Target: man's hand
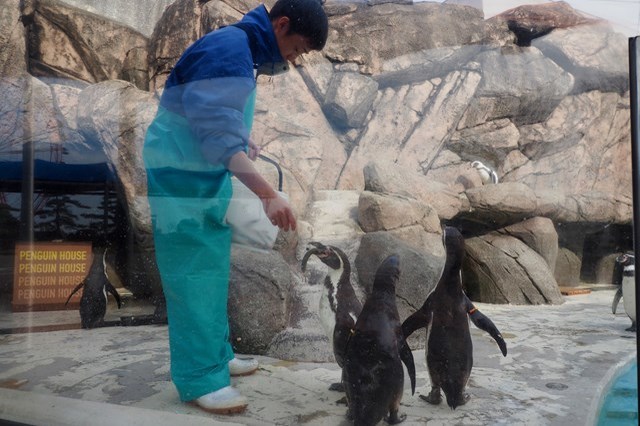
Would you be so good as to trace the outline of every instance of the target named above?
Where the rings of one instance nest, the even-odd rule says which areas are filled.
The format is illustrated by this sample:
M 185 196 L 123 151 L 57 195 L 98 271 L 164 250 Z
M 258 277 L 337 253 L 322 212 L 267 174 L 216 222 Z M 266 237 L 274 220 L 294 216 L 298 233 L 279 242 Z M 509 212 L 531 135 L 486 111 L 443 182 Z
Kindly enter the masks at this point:
M 248 156 L 250 160 L 255 161 L 258 157 L 261 151 L 261 147 L 255 144 L 252 139 L 249 139 L 248 144 L 248 152 L 247 156 Z
M 262 199 L 265 212 L 273 225 L 277 226 L 285 231 L 294 230 L 296 229 L 296 219 L 288 202 L 283 198 L 277 195 L 275 197 Z
M 265 213 L 274 226 L 277 226 L 285 231 L 296 230 L 296 220 L 291 207 L 287 200 L 279 196 L 278 194 L 264 178 L 259 174 L 250 160 L 248 155 L 244 151 L 240 151 L 233 155 L 228 164 L 228 169 L 244 184 L 261 199 Z

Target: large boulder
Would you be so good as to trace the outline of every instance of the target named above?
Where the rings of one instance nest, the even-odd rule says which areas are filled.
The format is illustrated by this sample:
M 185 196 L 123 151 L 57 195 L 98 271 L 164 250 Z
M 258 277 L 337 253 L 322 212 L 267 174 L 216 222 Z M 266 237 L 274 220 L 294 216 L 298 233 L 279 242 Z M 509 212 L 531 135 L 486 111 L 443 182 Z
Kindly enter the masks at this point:
M 414 199 L 393 195 L 386 195 L 367 191 L 363 191 L 360 196 L 358 211 L 359 209 L 358 217 L 360 225 L 365 232 L 389 231 L 408 226 L 419 225 L 424 231 L 434 233 L 440 233 L 440 223 L 437 215 L 432 207 L 428 205 L 422 204 Z
M 440 276 L 444 263 L 444 256 L 438 257 L 419 250 L 404 242 L 387 232 L 381 231 L 364 234 L 362 238 L 355 261 L 355 266 L 359 279 L 359 283 L 364 289 L 366 294 L 370 294 L 372 288 L 376 270 L 385 258 L 392 254 L 398 254 L 400 261 L 401 276 L 396 289 L 396 301 L 401 319 L 406 318 L 422 306 L 427 296 L 435 287 Z
M 398 239 L 418 250 L 440 257 L 444 255 L 442 242 L 440 221 L 435 211 L 431 206 L 422 203 L 412 198 L 407 198 L 396 195 L 390 195 L 365 191 L 360 194 L 358 209 L 358 220 L 364 232 L 373 232 L 386 231 Z
M 134 49 L 147 49 L 148 38 L 135 30 L 99 16 L 65 4 L 57 0 L 40 0 L 35 3 L 34 9 L 28 19 L 29 49 L 29 70 L 35 76 L 52 76 L 64 79 L 80 80 L 91 84 L 107 80 L 124 78 L 126 56 Z M 146 55 L 129 56 L 127 69 L 147 69 Z M 146 89 L 147 84 L 146 79 L 140 83 L 142 88 Z M 136 57 L 141 63 L 132 63 Z
M 121 200 L 126 205 L 128 228 L 132 238 L 127 240 L 126 245 L 117 248 L 123 252 L 118 270 L 122 275 L 126 286 L 136 294 L 151 295 L 157 296 L 162 291 L 156 267 L 147 192 L 146 174 L 142 158 L 142 151 L 146 130 L 154 116 L 157 109 L 157 98 L 152 94 L 138 89 L 130 83 L 118 80 L 111 80 L 89 86 L 80 93 L 78 101 L 77 123 L 79 132 L 87 139 L 102 146 L 110 164 L 114 167 L 117 178 L 117 190 Z
M 568 3 L 562 1 L 560 2 L 548 2 L 543 4 L 525 5 L 510 9 L 489 19 L 490 22 L 500 22 L 506 24 L 511 32 L 513 32 L 517 39 L 516 43 L 521 46 L 530 46 L 532 41 L 548 34 L 555 30 L 593 24 L 600 21 L 579 12 L 572 8 Z
M 504 118 L 510 118 L 518 125 L 534 123 L 546 119 L 566 95 L 573 89 L 574 77 L 555 63 L 536 48 L 529 48 L 521 50 L 508 51 L 493 49 L 480 53 L 476 60 L 480 61 L 483 74 L 477 93 L 463 119 L 463 127 L 472 127 L 487 121 Z
M 614 283 L 614 271 L 616 263 L 616 259 L 623 253 L 614 253 L 603 257 L 598 262 L 596 266 L 596 270 L 595 275 L 596 279 L 595 282 L 599 284 L 610 284 Z
M 554 275 L 558 285 L 568 287 L 578 286 L 580 283 L 581 259 L 578 255 L 569 249 L 561 246 L 558 251 L 556 263 L 554 270 Z
M 228 306 L 231 341 L 235 350 L 241 353 L 266 354 L 272 340 L 276 335 L 284 330 L 288 322 L 287 314 L 290 302 L 290 296 L 293 279 L 288 266 L 281 254 L 275 251 L 260 251 L 234 244 L 232 248 Z
M 195 0 L 175 0 L 166 6 L 164 12 L 157 21 L 150 36 L 148 53 L 150 90 L 160 94 L 173 67 L 187 47 L 203 35 L 220 27 L 234 23 L 240 20 L 245 13 L 258 6 L 260 2 L 252 0 L 205 1 Z
M 613 32 L 609 24 L 601 22 L 597 24 L 583 25 L 569 29 L 557 29 L 550 34 L 538 39 L 534 40 L 533 45 L 539 49 L 561 67 L 574 76 L 574 84 L 572 93 L 577 94 L 596 90 L 608 92 L 616 92 L 622 94 L 629 89 L 628 40 L 623 34 Z
M 397 89 L 388 88 L 374 108 L 372 117 L 360 136 L 358 144 L 351 153 L 340 178 L 339 187 L 343 189 L 357 189 L 364 187 L 362 169 L 371 161 L 418 173 L 425 174 L 430 170 L 451 134 L 456 128 L 473 97 L 481 80 L 480 74 L 469 71 L 454 71 L 441 80 L 408 86 Z M 399 118 L 403 112 L 404 117 Z
M 354 3 L 346 5 L 341 3 L 327 4 L 327 10 L 330 15 L 330 32 L 325 55 L 333 61 L 356 63 L 365 74 L 379 74 L 385 61 L 407 54 L 447 46 L 457 46 L 471 44 L 481 41 L 484 33 L 482 13 L 476 8 L 454 5 L 443 5 L 432 2 L 421 2 L 409 5 L 395 4 L 382 4 L 370 6 L 363 3 Z M 402 31 L 389 29 L 402 27 Z M 463 27 L 458 24 L 464 22 Z M 457 31 L 450 31 L 455 27 Z
M 466 255 L 463 265 L 463 281 L 468 295 L 474 301 L 490 303 L 530 304 L 563 304 L 563 299 L 550 267 L 542 257 L 519 239 L 511 236 L 493 233 L 477 237 L 466 240 Z
M 156 113 L 158 102 L 153 94 L 137 89 L 133 84 L 118 80 L 112 80 L 90 86 L 79 93 L 77 119 L 79 130 L 86 139 L 99 141 L 115 170 L 123 189 L 132 222 L 136 229 L 149 232 L 151 224 L 146 198 L 147 188 L 145 168 L 142 159 L 142 151 L 146 130 Z
M 519 128 L 521 136 L 519 142 L 522 152 L 528 160 L 502 177 L 504 181 L 521 182 L 536 190 L 565 191 L 569 194 L 583 193 L 590 189 L 607 193 L 614 197 L 629 196 L 631 187 L 630 136 L 630 119 L 628 101 L 615 93 L 592 92 L 566 97 L 546 120 Z
M 474 68 L 473 61 L 478 54 L 487 48 L 479 43 L 471 45 L 441 46 L 404 54 L 386 60 L 382 66 L 381 72 L 372 76 L 378 83 L 381 89 L 394 88 L 444 77 L 452 72 L 465 67 Z
M 468 224 L 473 229 L 493 229 L 510 225 L 533 216 L 547 217 L 555 222 L 574 223 L 627 223 L 631 220 L 632 210 L 632 204 L 630 198 L 621 194 L 592 191 L 575 194 L 566 193 L 562 190 L 539 190 L 535 191 L 524 183 L 514 182 L 506 182 L 497 184 L 471 188 L 465 191 L 470 206 L 469 210 L 460 212 L 455 219 Z
M 136 29 L 146 36 L 150 36 L 156 23 L 160 18 L 164 12 L 165 8 L 176 0 L 144 0 L 133 2 L 126 0 L 111 0 L 107 2 L 100 0 L 62 0 L 63 2 L 105 17 L 119 23 Z
M 329 120 L 339 127 L 361 127 L 367 117 L 376 98 L 378 89 L 378 83 L 374 80 L 368 77 L 355 72 L 339 72 L 334 73 L 325 94 L 323 109 Z
M 349 256 L 355 255 L 360 239 L 364 233 L 360 225 L 358 215 L 358 208 L 360 196 L 360 191 L 321 190 L 314 191 L 312 199 L 305 215 L 305 220 L 300 222 L 298 229 L 299 242 L 296 254 L 297 260 L 301 260 L 307 248 L 310 241 L 316 241 L 324 244 L 337 246 Z
M 0 50 L 0 77 L 16 77 L 26 73 L 27 68 L 26 55 L 26 46 L 25 31 L 21 16 L 20 0 L 9 0 L 4 2 L 0 12 L 0 45 L 3 46 Z
M 400 168 L 394 167 L 387 163 L 371 161 L 363 168 L 364 180 L 364 189 L 367 191 L 390 194 L 395 194 L 413 198 L 425 204 L 432 206 L 436 211 L 440 219 L 450 219 L 455 216 L 461 211 L 469 208 L 468 201 L 464 195 L 457 192 L 455 185 L 447 185 L 430 179 L 420 173 L 414 172 Z
M 22 151 L 22 145 L 26 142 L 53 144 L 59 145 L 62 141 L 61 132 L 60 114 L 55 105 L 52 90 L 45 82 L 28 74 L 23 74 L 18 76 L 0 77 L 0 96 L 4 100 L 0 105 L 0 117 L 2 121 L 0 128 L 0 152 L 16 160 L 22 159 L 16 158 L 15 153 Z
M 504 235 L 509 235 L 518 238 L 542 257 L 546 262 L 552 273 L 555 269 L 558 252 L 558 236 L 553 223 L 549 218 L 536 217 L 513 225 L 508 226 L 497 231 Z
M 460 158 L 469 162 L 479 160 L 486 164 L 492 164 L 499 172 L 499 168 L 495 165 L 502 165 L 510 152 L 518 149 L 518 142 L 520 138 L 520 132 L 515 124 L 510 119 L 497 119 L 499 120 L 490 121 L 472 128 L 464 128 L 456 131 L 446 145 L 449 150 L 457 154 Z
M 177 0 L 167 7 L 155 27 L 149 41 L 149 55 L 148 59 L 150 75 L 150 89 L 160 94 L 173 67 L 186 48 L 202 35 L 200 23 L 201 11 L 201 2 L 197 0 Z M 230 24 L 242 16 L 238 12 Z
M 304 215 L 313 190 L 334 190 L 347 156 L 344 146 L 332 130 L 329 122 L 324 115 L 320 105 L 309 90 L 297 69 L 293 69 L 289 73 L 259 80 L 258 94 L 256 102 L 254 124 L 252 132 L 254 141 L 263 148 L 265 154 L 277 161 L 284 171 L 284 190 L 288 195 L 296 214 Z

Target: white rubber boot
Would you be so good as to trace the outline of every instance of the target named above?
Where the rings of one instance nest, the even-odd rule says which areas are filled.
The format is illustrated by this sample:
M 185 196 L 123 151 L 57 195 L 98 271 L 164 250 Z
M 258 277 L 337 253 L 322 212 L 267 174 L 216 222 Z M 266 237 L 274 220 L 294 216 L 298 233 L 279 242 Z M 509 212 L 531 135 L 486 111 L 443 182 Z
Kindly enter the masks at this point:
M 230 386 L 228 386 L 200 397 L 193 401 L 195 404 L 204 410 L 216 414 L 234 414 L 243 412 L 248 405 L 248 400 L 234 388 Z
M 228 362 L 231 377 L 232 376 L 244 376 L 252 374 L 257 370 L 259 365 L 257 360 L 251 358 L 243 359 L 235 358 Z

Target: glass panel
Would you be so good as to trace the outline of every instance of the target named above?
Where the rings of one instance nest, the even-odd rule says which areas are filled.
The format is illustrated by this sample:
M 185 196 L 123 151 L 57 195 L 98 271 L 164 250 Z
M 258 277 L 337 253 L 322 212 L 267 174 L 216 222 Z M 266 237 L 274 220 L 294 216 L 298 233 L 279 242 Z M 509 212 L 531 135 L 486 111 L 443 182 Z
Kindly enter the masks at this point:
M 0 419 L 18 424 L 127 424 L 135 417 L 162 425 L 214 420 L 242 424 L 376 424 L 383 419 L 406 424 L 638 424 L 634 223 L 637 187 L 637 36 L 640 25 L 640 3 L 628 1 L 448 1 L 442 2 L 278 0 L 266 3 L 170 0 L 25 2 L 12 0 L 0 12 L 0 246 Z

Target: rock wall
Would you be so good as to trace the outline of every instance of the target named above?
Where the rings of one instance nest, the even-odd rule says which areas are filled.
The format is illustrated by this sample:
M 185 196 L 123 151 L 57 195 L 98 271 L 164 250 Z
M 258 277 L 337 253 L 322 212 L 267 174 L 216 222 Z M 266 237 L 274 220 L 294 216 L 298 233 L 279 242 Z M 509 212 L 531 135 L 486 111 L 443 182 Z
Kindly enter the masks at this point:
M 234 250 L 231 313 L 263 297 L 274 307 L 272 316 L 261 320 L 263 329 L 249 328 L 241 315 L 232 320 L 234 336 L 244 337 L 241 350 L 307 359 L 331 358 L 317 319 L 317 297 L 325 269 L 319 265 L 306 277 L 298 264 L 309 240 L 341 246 L 353 261 L 353 279 L 360 295 L 366 298 L 368 274 L 391 249 L 401 252 L 419 266 L 405 270 L 398 293 L 402 318 L 420 306 L 437 279 L 444 260 L 439 227 L 445 223 L 459 227 L 469 242 L 464 277 L 466 287 L 475 300 L 499 303 L 563 303 L 557 285 L 577 285 L 586 267 L 593 276 L 610 276 L 599 266 L 614 253 L 628 249 L 632 213 L 627 39 L 604 22 L 584 18 L 564 3 L 525 7 L 487 20 L 473 7 L 433 3 L 346 3 L 329 1 L 325 7 L 330 17 L 330 35 L 325 51 L 308 54 L 288 74 L 259 79 L 253 139 L 284 169 L 284 185 L 301 225 L 297 233 L 281 235 L 268 263 L 260 252 Z M 153 256 L 144 172 L 140 156 L 145 130 L 153 117 L 166 77 L 184 49 L 202 34 L 238 19 L 259 3 L 239 0 L 213 1 L 178 0 L 167 5 L 152 32 L 54 0 L 8 1 L 0 14 L 0 37 L 6 46 L 0 53 L 0 118 L 0 157 L 16 151 L 28 140 L 50 141 L 65 147 L 98 145 L 117 173 L 119 192 L 127 210 L 127 253 L 120 268 L 124 283 L 138 295 L 157 295 L 161 289 Z M 486 184 L 471 163 L 478 160 L 496 170 L 500 183 Z M 245 291 L 257 277 L 269 277 L 276 287 L 261 286 L 267 293 Z M 612 227 L 623 230 L 606 244 L 594 244 L 594 236 Z M 275 179 L 269 164 L 258 164 L 270 179 Z M 276 264 L 280 271 L 260 271 Z
M 166 8 L 172 4 L 175 0 L 148 0 L 132 2 L 127 0 L 111 0 L 107 1 L 97 0 L 64 0 L 65 3 L 110 19 L 121 24 L 134 28 L 146 36 L 150 36 L 157 22 L 162 16 Z

